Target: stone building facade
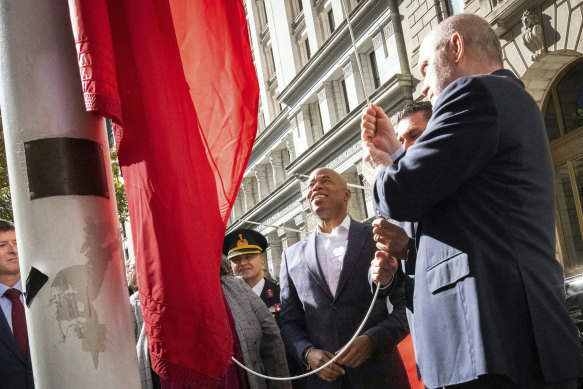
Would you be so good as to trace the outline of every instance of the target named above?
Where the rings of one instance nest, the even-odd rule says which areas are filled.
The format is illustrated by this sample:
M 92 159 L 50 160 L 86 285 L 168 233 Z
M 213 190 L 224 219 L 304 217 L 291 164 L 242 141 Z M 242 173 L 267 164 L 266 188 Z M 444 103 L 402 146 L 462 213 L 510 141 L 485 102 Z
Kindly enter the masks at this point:
M 274 278 L 278 277 L 282 251 L 305 236 L 315 228 L 315 221 L 303 199 L 306 192 L 305 176 L 317 167 L 326 166 L 340 172 L 352 186 L 349 214 L 356 220 L 373 219 L 370 185 L 362 179 L 360 164 L 359 118 L 368 98 L 391 114 L 407 103 L 420 99 L 420 76 L 417 66 L 420 43 L 430 30 L 447 16 L 461 12 L 478 14 L 489 21 L 501 39 L 504 55 L 504 66 L 521 78 L 539 105 L 547 126 L 556 174 L 556 203 L 557 259 L 564 265 L 566 278 L 583 273 L 583 0 L 399 0 L 244 0 L 252 49 L 260 87 L 259 129 L 252 154 L 230 218 L 229 230 L 240 227 L 255 228 L 269 239 L 268 270 Z M 349 15 L 356 42 L 356 53 L 353 49 L 343 4 Z

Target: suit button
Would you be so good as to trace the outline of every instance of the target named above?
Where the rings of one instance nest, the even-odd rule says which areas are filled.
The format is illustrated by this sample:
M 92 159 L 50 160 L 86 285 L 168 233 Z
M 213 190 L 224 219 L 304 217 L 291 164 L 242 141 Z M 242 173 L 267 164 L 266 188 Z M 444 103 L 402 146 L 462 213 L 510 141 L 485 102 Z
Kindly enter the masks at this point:
M 332 308 L 333 311 L 336 311 L 337 309 L 336 305 L 335 307 L 334 305 Z

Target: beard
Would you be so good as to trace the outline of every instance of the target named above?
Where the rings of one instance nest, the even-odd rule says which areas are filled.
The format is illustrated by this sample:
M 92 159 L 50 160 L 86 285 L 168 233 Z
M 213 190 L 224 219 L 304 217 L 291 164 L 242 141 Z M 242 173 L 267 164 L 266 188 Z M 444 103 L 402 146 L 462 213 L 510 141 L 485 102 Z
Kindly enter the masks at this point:
M 443 90 L 450 84 L 457 79 L 463 76 L 463 75 L 458 69 L 454 62 L 449 59 L 444 51 L 440 50 L 438 55 L 435 61 L 435 73 L 436 77 L 435 86 L 434 90 L 435 98 L 440 95 Z

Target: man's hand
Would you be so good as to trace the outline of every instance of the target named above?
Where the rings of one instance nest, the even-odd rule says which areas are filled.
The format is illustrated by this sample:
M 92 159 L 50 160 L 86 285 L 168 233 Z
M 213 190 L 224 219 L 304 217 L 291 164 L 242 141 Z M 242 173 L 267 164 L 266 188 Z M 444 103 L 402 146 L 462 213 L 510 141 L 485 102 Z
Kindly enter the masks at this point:
M 396 258 L 392 257 L 384 251 L 377 251 L 375 254 L 375 259 L 372 260 L 370 269 L 372 282 L 373 281 L 383 287 L 389 284 L 392 280 L 396 272 L 398 267 L 398 263 Z
M 384 219 L 377 219 L 372 223 L 373 227 L 374 238 L 376 242 L 376 246 L 378 250 L 383 251 L 398 259 L 406 259 L 407 252 L 409 241 L 409 237 L 404 229 Z
M 370 142 L 363 142 L 362 145 L 363 149 L 363 153 L 362 172 L 363 176 L 369 183 L 373 184 L 377 174 L 383 169 L 392 164 L 391 158 L 389 154 L 382 151 L 377 148 Z
M 401 146 L 396 135 L 390 119 L 381 108 L 371 103 L 371 107 L 366 107 L 363 111 L 361 122 L 361 138 L 363 142 L 372 142 L 376 148 L 391 155 Z
M 327 351 L 319 349 L 313 349 L 308 352 L 307 361 L 310 368 L 314 370 L 320 367 L 333 358 L 333 354 Z M 339 377 L 345 374 L 345 371 L 342 367 L 335 363 L 332 363 L 324 369 L 316 373 L 319 377 L 328 382 L 333 382 Z
M 354 368 L 358 367 L 369 359 L 376 347 L 374 343 L 368 335 L 359 335 L 354 341 L 347 349 L 337 361 L 340 364 L 346 367 Z M 339 350 L 335 353 L 338 354 Z

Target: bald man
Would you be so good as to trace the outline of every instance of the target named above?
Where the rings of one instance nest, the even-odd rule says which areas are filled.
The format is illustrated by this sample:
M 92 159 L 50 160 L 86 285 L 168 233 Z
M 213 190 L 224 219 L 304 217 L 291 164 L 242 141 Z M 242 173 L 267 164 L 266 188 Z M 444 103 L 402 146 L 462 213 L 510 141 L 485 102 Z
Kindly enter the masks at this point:
M 306 200 L 318 223 L 317 228 L 305 239 L 285 250 L 282 257 L 280 280 L 281 286 L 281 309 L 280 313 L 281 333 L 288 351 L 309 370 L 318 368 L 330 360 L 352 337 L 363 319 L 372 300 L 372 295 L 368 279 L 368 270 L 375 251 L 372 227 L 352 220 L 347 214 L 347 206 L 351 194 L 343 178 L 333 170 L 322 168 L 313 172 L 309 179 Z M 335 388 L 339 389 L 356 388 L 378 389 L 383 388 L 409 388 L 407 376 L 396 346 L 408 333 L 402 286 L 393 289 L 388 297 L 393 306 L 392 314 L 387 311 L 387 296 L 376 301 L 371 315 L 362 332 L 337 362 L 307 379 L 307 388 Z
M 363 171 L 373 185 L 374 208 L 383 215 L 399 221 L 417 221 L 414 299 L 414 323 L 410 323 L 418 363 L 423 380 L 428 387 L 477 388 L 576 388 L 576 378 L 583 374 L 581 352 L 576 331 L 566 312 L 562 269 L 555 258 L 553 170 L 545 128 L 538 106 L 512 72 L 503 69 L 501 48 L 496 34 L 486 20 L 474 15 L 464 14 L 445 19 L 423 42 L 420 50 L 419 69 L 424 79 L 423 92 L 432 102 L 434 111 L 425 131 L 407 151 L 402 148 L 385 113 L 375 106 L 365 110 L 362 117 Z M 373 222 L 379 250 L 371 267 L 372 279 L 389 288 L 400 286 L 404 277 L 396 259 L 405 259 L 409 251 L 385 233 L 383 220 Z

